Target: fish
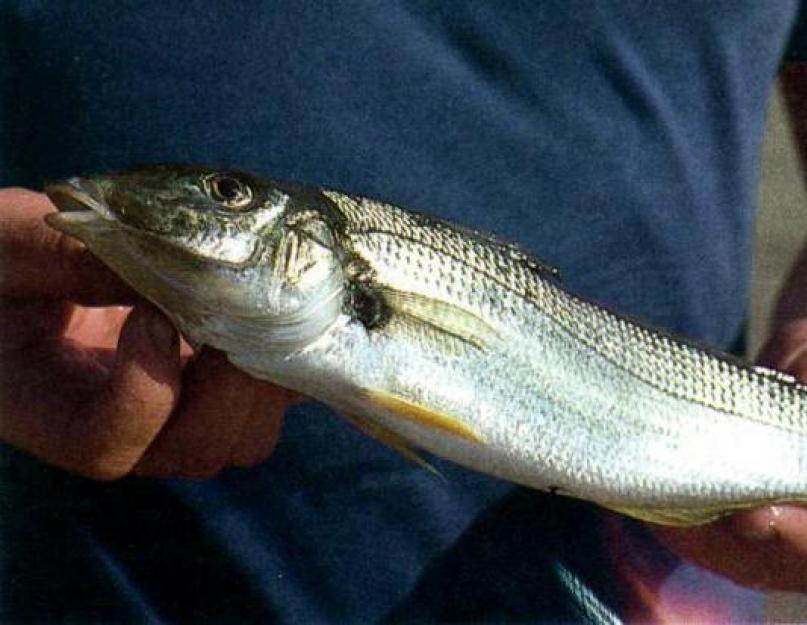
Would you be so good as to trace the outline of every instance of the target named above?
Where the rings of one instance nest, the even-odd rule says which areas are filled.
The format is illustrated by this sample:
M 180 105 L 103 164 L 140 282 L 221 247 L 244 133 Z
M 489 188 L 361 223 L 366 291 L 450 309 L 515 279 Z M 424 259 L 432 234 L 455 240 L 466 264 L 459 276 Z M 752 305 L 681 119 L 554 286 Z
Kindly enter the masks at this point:
M 478 231 L 375 199 L 263 177 L 237 170 L 198 166 L 157 166 L 136 170 L 68 179 L 48 185 L 45 192 L 60 210 L 47 216 L 47 224 L 79 240 L 133 288 L 164 311 L 192 345 L 220 349 L 236 368 L 325 403 L 366 433 L 432 471 L 424 452 L 522 486 L 581 499 L 648 522 L 677 526 L 699 525 L 747 507 L 807 500 L 807 387 L 784 373 L 752 365 L 617 313 L 565 289 L 557 271 L 516 245 Z

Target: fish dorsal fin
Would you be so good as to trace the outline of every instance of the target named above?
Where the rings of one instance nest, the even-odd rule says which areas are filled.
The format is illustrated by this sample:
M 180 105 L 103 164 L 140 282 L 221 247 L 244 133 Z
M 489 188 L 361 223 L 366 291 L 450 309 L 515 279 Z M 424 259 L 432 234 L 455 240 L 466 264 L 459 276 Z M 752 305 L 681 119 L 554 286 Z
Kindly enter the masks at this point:
M 499 334 L 490 324 L 474 313 L 444 301 L 416 293 L 402 291 L 381 285 L 375 287 L 389 309 L 401 315 L 414 319 L 481 349 L 499 340 Z
M 437 225 L 442 228 L 459 233 L 471 239 L 483 242 L 488 245 L 497 248 L 500 252 L 505 254 L 513 261 L 544 278 L 551 278 L 560 282 L 560 273 L 559 269 L 537 258 L 532 254 L 524 250 L 517 244 L 503 239 L 493 234 L 481 231 L 443 219 L 418 215 L 420 219 Z
M 406 459 L 416 464 L 441 478 L 445 479 L 443 475 L 430 463 L 412 449 L 404 438 L 375 422 L 359 416 L 349 415 L 343 413 L 343 417 L 361 431 L 372 438 L 391 448 Z
M 506 243 L 501 245 L 507 252 L 511 259 L 543 278 L 550 278 L 557 282 L 561 282 L 561 277 L 559 269 L 538 259 L 531 254 L 523 250 L 518 245 Z
M 400 396 L 387 391 L 372 389 L 363 389 L 361 393 L 365 399 L 375 406 L 429 429 L 449 434 L 474 443 L 483 443 L 483 438 L 475 430 L 455 417 L 418 404 Z

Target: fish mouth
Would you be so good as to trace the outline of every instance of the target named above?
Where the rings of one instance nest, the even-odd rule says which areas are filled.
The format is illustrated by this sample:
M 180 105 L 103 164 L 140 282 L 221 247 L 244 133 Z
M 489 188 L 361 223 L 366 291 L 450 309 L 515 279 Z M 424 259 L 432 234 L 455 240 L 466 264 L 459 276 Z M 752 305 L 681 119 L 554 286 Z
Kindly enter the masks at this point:
M 60 212 L 45 216 L 46 223 L 51 226 L 68 234 L 73 234 L 81 231 L 82 226 L 100 221 L 117 221 L 104 198 L 103 189 L 99 184 L 87 179 L 75 177 L 46 185 L 44 192 Z

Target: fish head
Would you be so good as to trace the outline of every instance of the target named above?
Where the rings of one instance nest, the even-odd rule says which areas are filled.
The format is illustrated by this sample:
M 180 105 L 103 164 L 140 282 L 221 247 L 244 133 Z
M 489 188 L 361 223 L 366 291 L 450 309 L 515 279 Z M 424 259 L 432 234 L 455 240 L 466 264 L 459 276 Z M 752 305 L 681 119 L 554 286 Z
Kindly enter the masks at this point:
M 191 339 L 225 349 L 242 329 L 263 326 L 299 343 L 309 339 L 337 316 L 343 284 L 335 230 L 317 199 L 318 193 L 236 171 L 209 168 L 159 166 L 119 173 L 69 179 L 48 185 L 44 191 L 61 211 L 46 217 L 49 225 L 84 242 L 87 248 L 140 293 L 168 313 Z

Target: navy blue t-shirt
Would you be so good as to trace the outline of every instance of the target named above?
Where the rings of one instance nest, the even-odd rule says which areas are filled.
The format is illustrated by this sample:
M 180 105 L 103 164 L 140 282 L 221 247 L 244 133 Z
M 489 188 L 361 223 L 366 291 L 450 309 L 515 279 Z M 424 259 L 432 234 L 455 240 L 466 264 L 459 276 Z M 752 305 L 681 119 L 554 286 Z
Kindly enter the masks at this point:
M 11 1 L 0 8 L 0 185 L 38 186 L 42 179 L 151 163 L 190 162 L 226 165 L 389 200 L 513 239 L 559 269 L 567 287 L 613 307 L 693 337 L 726 346 L 740 333 L 745 311 L 753 205 L 766 100 L 797 8 L 796 0 L 764 3 L 748 0 L 617 2 L 460 2 L 220 3 L 211 1 L 63 2 Z M 210 482 L 129 479 L 100 485 L 43 466 L 17 451 L 3 450 L 2 461 L 2 621 L 68 619 L 78 622 L 355 622 L 440 620 L 546 622 L 583 618 L 570 574 L 618 613 L 626 600 L 610 584 L 593 507 L 533 493 L 438 461 L 444 482 L 364 437 L 323 407 L 304 406 L 290 411 L 275 458 L 255 470 L 233 470 Z

